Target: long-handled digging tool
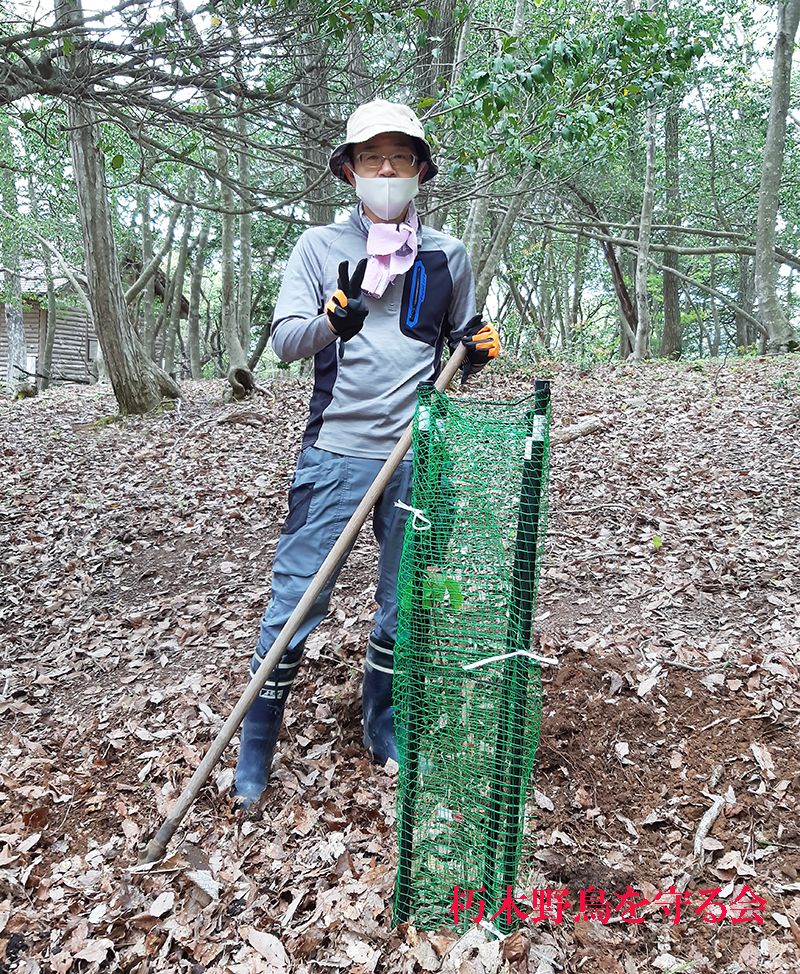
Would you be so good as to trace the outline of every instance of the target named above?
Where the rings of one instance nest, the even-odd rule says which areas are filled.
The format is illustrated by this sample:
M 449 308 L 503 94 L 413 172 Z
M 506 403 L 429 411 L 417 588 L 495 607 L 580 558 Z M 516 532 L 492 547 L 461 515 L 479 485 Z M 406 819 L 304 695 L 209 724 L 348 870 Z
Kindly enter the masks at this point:
M 271 649 L 252 678 L 164 822 L 140 855 L 140 863 L 154 863 L 164 856 L 167 845 L 188 811 L 256 698 L 339 562 L 347 553 L 371 510 L 385 488 L 392 475 L 411 446 L 411 423 L 384 464 L 371 486 L 276 639 Z M 445 389 L 463 362 L 466 351 L 463 345 L 459 345 L 449 359 L 435 384 L 440 391 Z

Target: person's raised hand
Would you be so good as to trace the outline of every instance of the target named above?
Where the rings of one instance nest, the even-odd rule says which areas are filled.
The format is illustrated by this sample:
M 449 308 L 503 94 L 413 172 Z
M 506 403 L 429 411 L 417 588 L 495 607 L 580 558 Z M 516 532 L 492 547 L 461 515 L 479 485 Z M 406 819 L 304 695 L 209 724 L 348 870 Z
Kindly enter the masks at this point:
M 497 357 L 500 347 L 499 334 L 491 323 L 484 323 L 480 315 L 475 315 L 467 324 L 461 343 L 466 347 L 468 360 L 471 366 L 483 366 L 491 359 Z
M 364 258 L 357 265 L 351 278 L 349 274 L 349 261 L 340 262 L 338 273 L 338 287 L 325 307 L 329 323 L 334 332 L 344 342 L 350 341 L 360 331 L 369 312 L 361 288 L 368 260 Z

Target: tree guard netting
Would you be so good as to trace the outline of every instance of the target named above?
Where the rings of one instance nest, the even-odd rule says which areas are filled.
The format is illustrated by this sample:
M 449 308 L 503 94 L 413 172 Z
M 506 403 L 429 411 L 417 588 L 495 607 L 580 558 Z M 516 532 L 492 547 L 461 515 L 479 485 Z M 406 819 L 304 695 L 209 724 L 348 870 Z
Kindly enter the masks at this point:
M 414 474 L 412 508 L 406 530 L 398 587 L 399 625 L 394 667 L 394 701 L 400 765 L 397 797 L 399 858 L 394 921 L 412 920 L 422 930 L 453 922 L 451 911 L 455 888 L 479 891 L 489 919 L 515 881 L 522 841 L 526 794 L 538 741 L 541 711 L 540 667 L 529 655 L 534 604 L 545 531 L 549 442 L 549 383 L 537 379 L 534 397 L 515 403 L 451 400 L 428 383 L 420 384 L 413 426 Z

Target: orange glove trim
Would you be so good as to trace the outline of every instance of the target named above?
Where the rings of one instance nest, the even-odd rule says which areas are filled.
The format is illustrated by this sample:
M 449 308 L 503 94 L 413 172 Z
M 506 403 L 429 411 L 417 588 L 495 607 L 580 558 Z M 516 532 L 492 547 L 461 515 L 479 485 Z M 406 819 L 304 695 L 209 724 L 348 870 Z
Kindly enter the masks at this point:
M 477 332 L 473 338 L 473 342 L 476 348 L 487 351 L 488 357 L 493 358 L 497 357 L 500 348 L 499 335 L 495 328 L 490 324 L 484 324 L 484 326 Z
M 329 300 L 325 307 L 326 312 L 335 316 L 337 307 L 345 308 L 348 303 L 347 297 L 341 289 L 337 289 Z

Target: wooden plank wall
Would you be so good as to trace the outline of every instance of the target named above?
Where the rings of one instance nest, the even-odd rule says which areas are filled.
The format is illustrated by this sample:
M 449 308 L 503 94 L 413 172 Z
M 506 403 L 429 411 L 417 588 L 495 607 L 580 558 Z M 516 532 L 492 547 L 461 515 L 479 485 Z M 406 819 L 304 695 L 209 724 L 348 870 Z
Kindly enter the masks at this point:
M 96 336 L 85 311 L 77 308 L 66 309 L 60 308 L 57 313 L 57 320 L 52 362 L 52 381 L 69 381 L 86 382 L 93 381 L 96 376 L 94 362 L 97 352 Z M 35 302 L 24 302 L 23 319 L 26 338 L 26 350 L 29 360 L 36 358 L 37 368 L 28 367 L 30 371 L 38 371 L 39 350 L 43 347 L 46 323 L 46 308 Z M 5 378 L 7 366 L 7 340 L 5 328 L 5 309 L 0 303 L 0 382 Z
M 40 310 L 38 305 L 31 307 L 26 303 L 23 307 L 23 323 L 25 334 L 26 353 L 30 362 L 31 358 L 38 356 L 40 321 Z M 8 361 L 8 351 L 6 329 L 5 307 L 0 303 L 0 382 L 4 382 L 6 377 Z

